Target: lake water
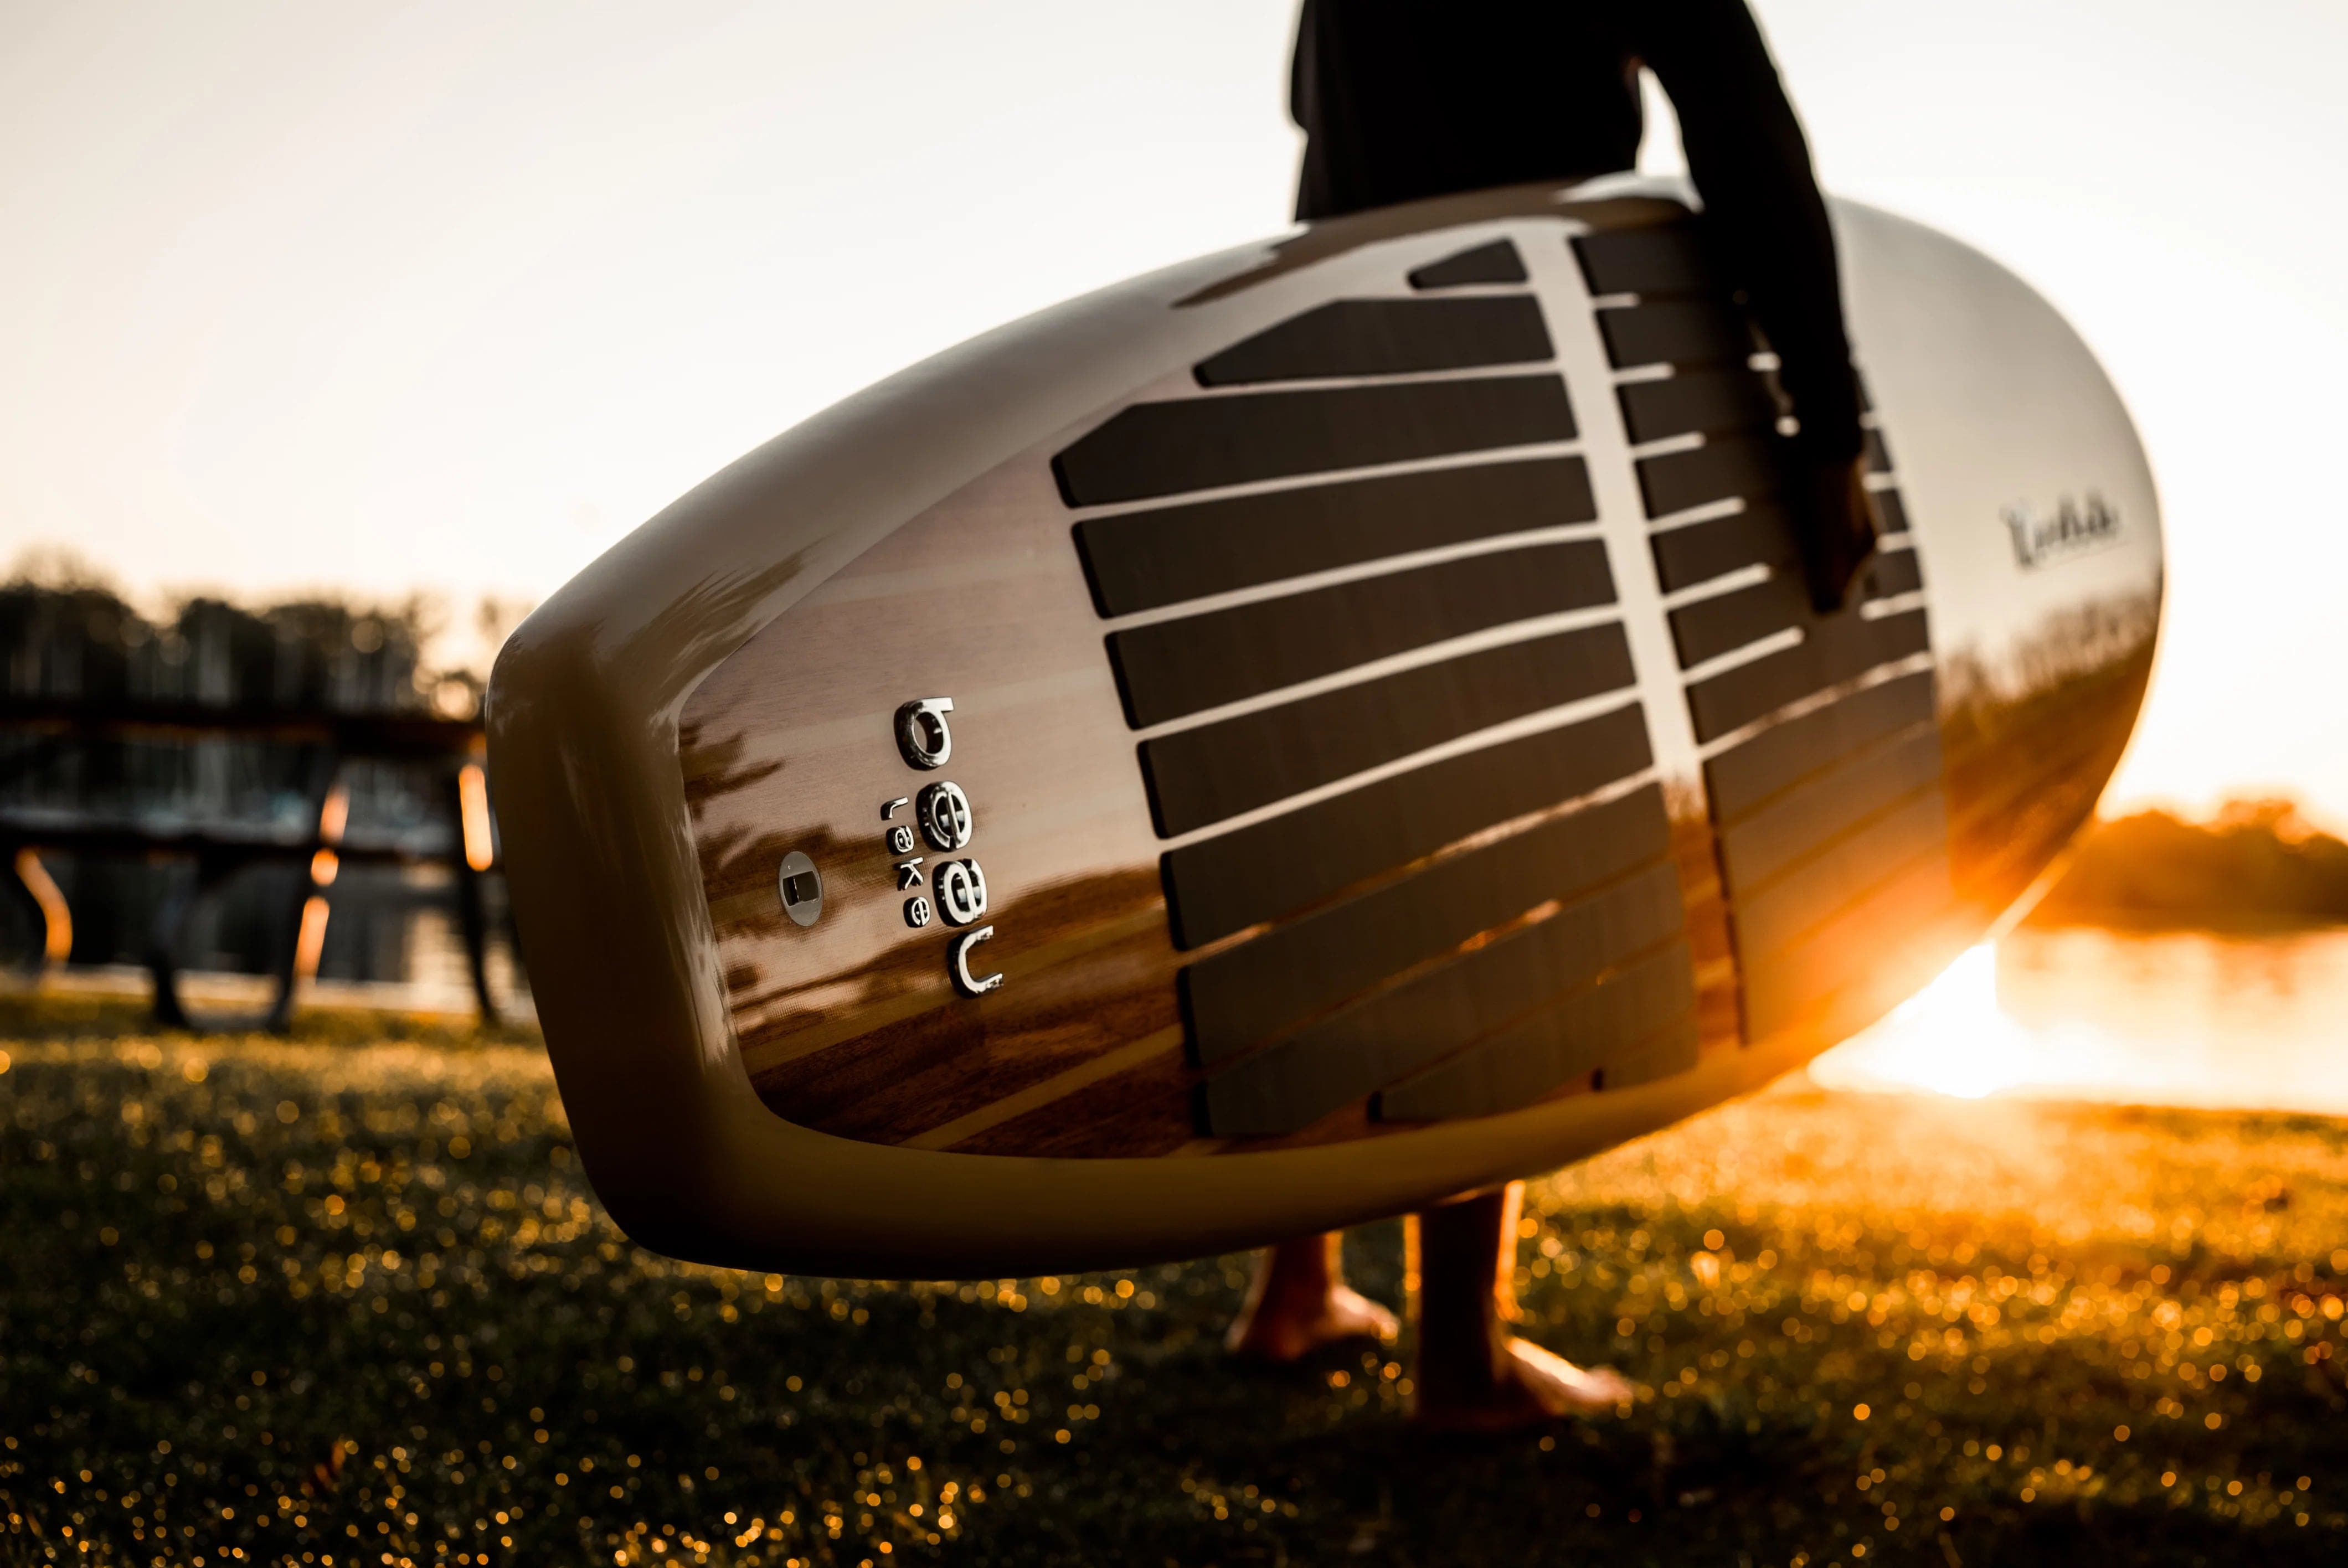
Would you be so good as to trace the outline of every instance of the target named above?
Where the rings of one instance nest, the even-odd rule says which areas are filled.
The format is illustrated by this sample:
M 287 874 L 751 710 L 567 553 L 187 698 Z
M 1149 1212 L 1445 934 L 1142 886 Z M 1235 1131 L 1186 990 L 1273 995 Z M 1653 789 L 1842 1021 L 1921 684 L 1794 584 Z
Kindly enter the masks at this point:
M 1814 1061 L 1810 1071 L 1822 1085 L 1861 1090 L 1936 1092 L 1968 1097 L 2003 1094 L 2134 1103 L 2304 1111 L 2348 1116 L 2348 930 L 2253 938 L 2183 933 L 2125 935 L 2090 929 L 2026 930 L 1968 952 L 1934 983 L 1869 1030 Z

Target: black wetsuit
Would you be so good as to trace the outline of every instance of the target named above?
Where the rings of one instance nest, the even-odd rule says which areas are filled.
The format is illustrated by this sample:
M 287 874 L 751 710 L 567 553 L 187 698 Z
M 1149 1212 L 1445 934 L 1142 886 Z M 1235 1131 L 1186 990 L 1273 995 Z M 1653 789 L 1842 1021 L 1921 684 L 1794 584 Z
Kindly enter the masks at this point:
M 1818 464 L 1849 463 L 1861 452 L 1859 400 L 1843 321 L 1833 239 L 1803 135 L 1753 17 L 1742 0 L 1556 0 L 1550 4 L 1501 0 L 1304 0 L 1292 71 L 1292 113 L 1308 135 L 1296 212 L 1309 220 L 1424 198 L 1527 181 L 1599 175 L 1632 169 L 1643 128 L 1637 73 L 1642 63 L 1654 70 L 1678 113 L 1687 160 L 1718 252 L 1781 360 L 1780 378 L 1802 426 L 1797 447 Z

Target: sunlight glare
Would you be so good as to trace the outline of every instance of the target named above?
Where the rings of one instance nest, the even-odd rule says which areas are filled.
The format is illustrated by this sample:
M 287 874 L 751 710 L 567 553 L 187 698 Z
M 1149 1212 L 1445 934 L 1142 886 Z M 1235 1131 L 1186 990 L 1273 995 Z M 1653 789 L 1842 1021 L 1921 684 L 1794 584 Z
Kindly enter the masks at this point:
M 2317 933 L 2293 939 L 2231 940 L 2192 932 L 2134 936 L 2074 929 L 2010 934 L 2003 978 L 1995 948 L 1971 948 L 1937 979 L 1875 1025 L 1813 1061 L 1810 1077 L 1823 1087 L 1876 1092 L 1921 1092 L 1969 1099 L 1999 1096 L 2348 1113 L 2348 1053 L 2341 1052 L 2338 997 L 2348 993 L 2348 933 Z
M 1988 943 L 1967 949 L 1942 974 L 1871 1028 L 1813 1061 L 1811 1071 L 1818 1081 L 1837 1088 L 1920 1089 L 1960 1098 L 1981 1098 L 2029 1079 L 2036 1054 L 2032 1035 L 2000 1008 L 1997 998 L 1995 948 Z

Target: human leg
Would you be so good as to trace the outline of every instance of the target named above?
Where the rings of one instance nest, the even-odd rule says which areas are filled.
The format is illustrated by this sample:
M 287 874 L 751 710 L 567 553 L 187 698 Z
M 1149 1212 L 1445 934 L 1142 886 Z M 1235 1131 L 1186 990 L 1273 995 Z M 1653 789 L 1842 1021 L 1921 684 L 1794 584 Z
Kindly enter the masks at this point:
M 1534 1425 L 1565 1415 L 1609 1410 L 1632 1396 L 1630 1383 L 1609 1368 L 1583 1368 L 1507 1331 L 1516 1316 L 1513 1285 L 1515 1248 L 1523 1184 L 1512 1183 L 1506 1187 L 1427 1210 L 1413 1217 L 1413 1273 L 1417 1277 L 1418 1358 L 1414 1378 L 1416 1424 L 1437 1431 L 1497 1431 Z
M 1245 1303 L 1226 1336 L 1226 1347 L 1235 1353 L 1274 1363 L 1292 1361 L 1324 1345 L 1351 1338 L 1393 1339 L 1398 1329 L 1395 1315 L 1346 1286 L 1342 1276 L 1342 1232 L 1331 1232 L 1282 1242 L 1261 1253 Z

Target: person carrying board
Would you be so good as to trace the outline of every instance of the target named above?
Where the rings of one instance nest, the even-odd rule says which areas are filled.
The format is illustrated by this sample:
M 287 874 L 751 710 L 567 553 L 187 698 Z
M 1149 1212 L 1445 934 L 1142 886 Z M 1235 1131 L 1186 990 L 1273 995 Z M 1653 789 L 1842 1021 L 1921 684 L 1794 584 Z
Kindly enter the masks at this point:
M 1493 0 L 1303 0 L 1292 68 L 1292 113 L 1307 136 L 1295 214 L 1307 221 L 1432 197 L 1532 181 L 1570 179 L 1632 170 L 1643 131 L 1639 73 L 1652 68 L 1672 100 L 1712 245 L 1775 353 L 1797 426 L 1780 455 L 1813 603 L 1822 614 L 1842 609 L 1879 531 L 1865 487 L 1859 395 L 1843 320 L 1834 239 L 1804 136 L 1756 22 L 1743 0 L 1622 0 L 1538 5 Z M 1411 1244 L 1420 1324 L 1415 1419 L 1431 1430 L 1501 1430 L 1621 1405 L 1632 1392 L 1621 1374 L 1576 1365 L 1509 1333 L 1521 1182 L 1414 1215 Z M 1236 1353 L 1285 1362 L 1338 1339 L 1395 1337 L 1395 1316 L 1344 1286 L 1336 1232 L 1288 1241 L 1265 1251 L 1228 1342 Z

